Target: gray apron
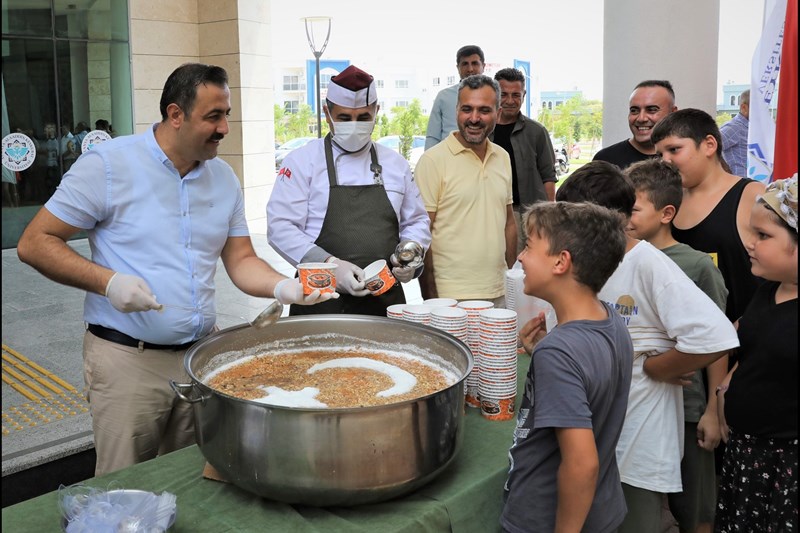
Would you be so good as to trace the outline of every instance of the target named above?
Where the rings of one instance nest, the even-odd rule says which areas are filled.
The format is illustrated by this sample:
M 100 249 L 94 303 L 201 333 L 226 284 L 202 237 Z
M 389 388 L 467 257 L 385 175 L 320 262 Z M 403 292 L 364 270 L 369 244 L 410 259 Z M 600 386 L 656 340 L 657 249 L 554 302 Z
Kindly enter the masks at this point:
M 371 164 L 370 169 L 374 172 L 375 183 L 370 185 L 350 186 L 339 186 L 334 162 L 330 134 L 324 140 L 327 169 L 330 186 L 329 197 L 326 214 L 318 237 L 314 243 L 336 257 L 363 268 L 375 260 L 383 259 L 388 262 L 399 241 L 399 221 L 383 186 L 381 171 L 374 145 L 370 147 Z M 385 316 L 388 305 L 406 303 L 401 283 L 397 282 L 390 290 L 379 296 L 356 297 L 341 292 L 339 298 L 311 306 L 291 305 L 290 316 L 313 314 L 341 313 Z

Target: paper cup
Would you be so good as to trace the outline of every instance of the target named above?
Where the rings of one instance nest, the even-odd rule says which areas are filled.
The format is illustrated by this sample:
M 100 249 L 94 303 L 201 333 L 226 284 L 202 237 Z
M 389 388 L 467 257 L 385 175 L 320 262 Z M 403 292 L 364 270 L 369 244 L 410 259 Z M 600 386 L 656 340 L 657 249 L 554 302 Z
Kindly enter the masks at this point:
M 403 318 L 403 310 L 406 304 L 394 304 L 387 307 L 387 317 L 401 319 Z
M 456 299 L 448 298 L 431 298 L 423 301 L 423 305 L 435 307 L 446 307 L 448 308 L 456 306 L 458 302 Z
M 363 269 L 365 278 L 365 286 L 374 296 L 378 296 L 384 293 L 390 289 L 395 285 L 396 280 L 389 269 L 385 260 L 377 260 L 372 263 Z
M 478 387 L 477 384 L 473 384 L 467 383 L 465 386 L 465 403 L 468 407 L 481 408 L 481 403 L 479 397 Z
M 481 412 L 482 416 L 490 420 L 510 420 L 514 418 L 515 402 L 515 398 L 497 399 L 481 397 Z
M 335 292 L 336 286 L 335 269 L 338 265 L 330 263 L 301 263 L 297 265 L 300 281 L 302 285 L 304 295 L 309 295 L 315 290 L 319 290 L 322 294 Z

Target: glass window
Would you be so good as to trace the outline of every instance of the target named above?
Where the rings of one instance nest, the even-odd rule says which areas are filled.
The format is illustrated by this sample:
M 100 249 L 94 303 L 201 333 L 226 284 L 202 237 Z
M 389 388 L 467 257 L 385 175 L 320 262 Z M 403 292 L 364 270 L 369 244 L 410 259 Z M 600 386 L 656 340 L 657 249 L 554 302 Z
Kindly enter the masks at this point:
M 33 36 L 50 37 L 52 33 L 52 6 L 49 1 L 32 2 L 31 0 L 2 0 L 2 31 L 4 35 L 10 31 L 22 36 Z
M 132 91 L 128 35 L 127 2 L 120 0 L 109 2 L 68 2 L 64 0 L 2 0 L 2 136 L 15 132 L 26 133 L 34 142 L 38 152 L 30 168 L 15 173 L 13 180 L 4 169 L 2 221 L 2 248 L 15 247 L 24 228 L 38 210 L 52 195 L 62 178 L 81 153 L 81 142 L 86 133 L 97 128 L 96 120 L 108 121 L 111 136 L 133 134 Z
M 395 80 L 395 88 L 398 88 L 403 89 L 408 88 L 409 82 L 408 84 L 408 80 Z
M 402 107 L 404 108 L 409 106 L 409 102 L 406 100 L 398 100 L 396 103 L 396 107 Z
M 285 101 L 284 104 L 284 108 L 286 113 L 289 114 L 295 114 L 299 112 L 299 101 Z
M 321 74 L 320 79 L 320 88 L 323 89 L 327 89 L 328 86 L 331 79 L 335 74 Z
M 384 88 L 384 80 L 380 79 L 378 80 L 376 80 L 376 88 L 381 89 L 379 88 Z
M 434 87 L 438 87 L 440 84 L 440 77 L 434 77 L 432 83 L 432 84 Z
M 53 0 L 54 9 L 55 36 L 59 38 L 104 40 L 117 40 L 128 41 L 127 1 L 101 1 Z
M 287 76 L 283 76 L 283 90 L 288 91 L 292 90 L 293 91 L 299 90 L 300 88 L 299 76 L 293 76 L 289 75 Z
M 452 85 L 455 84 L 456 81 L 455 76 L 448 76 L 447 79 L 447 83 L 448 85 Z

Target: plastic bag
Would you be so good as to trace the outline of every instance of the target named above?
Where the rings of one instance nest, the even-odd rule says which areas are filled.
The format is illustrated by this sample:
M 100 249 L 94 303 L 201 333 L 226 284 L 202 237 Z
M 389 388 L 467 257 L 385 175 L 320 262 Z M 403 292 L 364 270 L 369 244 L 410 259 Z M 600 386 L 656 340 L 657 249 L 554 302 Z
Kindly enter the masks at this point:
M 159 495 L 154 493 L 140 490 L 130 490 L 115 488 L 113 484 L 109 486 L 109 490 L 103 490 L 78 484 L 67 487 L 62 485 L 58 490 L 59 507 L 63 518 L 62 523 L 67 533 L 163 533 L 174 523 L 176 516 L 176 495 L 166 492 Z

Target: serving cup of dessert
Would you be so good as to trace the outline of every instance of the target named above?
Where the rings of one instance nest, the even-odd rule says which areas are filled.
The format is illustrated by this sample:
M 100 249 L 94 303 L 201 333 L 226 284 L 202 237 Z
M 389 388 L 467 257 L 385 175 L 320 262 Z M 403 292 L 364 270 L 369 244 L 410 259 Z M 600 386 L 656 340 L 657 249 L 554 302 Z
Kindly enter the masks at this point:
M 338 265 L 331 263 L 301 263 L 297 265 L 298 275 L 305 295 L 311 294 L 314 290 L 318 290 L 322 293 L 331 293 L 335 291 L 336 287 L 336 281 L 335 270 Z
M 385 260 L 377 260 L 367 266 L 363 269 L 364 273 L 365 287 L 370 291 L 373 296 L 378 296 L 386 292 L 396 284 L 396 279 L 391 272 Z

